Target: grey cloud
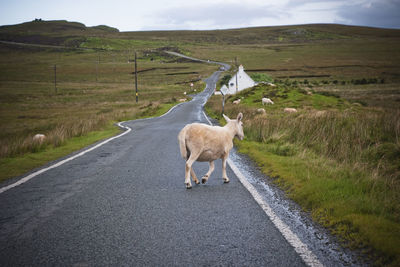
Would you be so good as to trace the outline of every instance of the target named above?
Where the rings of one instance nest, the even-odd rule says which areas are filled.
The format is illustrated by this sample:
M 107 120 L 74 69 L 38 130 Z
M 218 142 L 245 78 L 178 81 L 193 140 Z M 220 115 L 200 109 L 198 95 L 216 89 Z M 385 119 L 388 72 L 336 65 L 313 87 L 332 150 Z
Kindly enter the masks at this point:
M 342 6 L 337 13 L 338 16 L 349 24 L 354 25 L 360 25 L 377 27 L 392 28 L 400 28 L 400 0 L 376 0 L 371 2 L 370 3 L 370 7 L 366 6 L 367 3 L 361 4 L 351 5 L 351 4 Z

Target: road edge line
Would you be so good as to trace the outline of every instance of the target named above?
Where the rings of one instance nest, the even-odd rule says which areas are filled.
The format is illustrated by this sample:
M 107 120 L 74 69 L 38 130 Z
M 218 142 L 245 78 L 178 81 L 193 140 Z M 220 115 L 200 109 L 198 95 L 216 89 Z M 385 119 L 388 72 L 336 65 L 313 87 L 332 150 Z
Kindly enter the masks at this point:
M 238 167 L 228 158 L 227 162 L 230 167 L 244 187 L 249 191 L 253 198 L 266 214 L 275 226 L 288 242 L 295 250 L 296 252 L 308 266 L 319 267 L 324 266 L 318 259 L 313 252 L 309 249 L 307 245 L 302 242 L 297 235 L 293 233 L 287 225 L 277 216 L 269 205 L 264 201 L 262 197 L 258 192 L 253 185 L 251 185 L 245 177 L 240 171 Z M 211 121 L 209 120 L 207 115 L 203 112 L 204 116 L 210 125 L 213 125 Z

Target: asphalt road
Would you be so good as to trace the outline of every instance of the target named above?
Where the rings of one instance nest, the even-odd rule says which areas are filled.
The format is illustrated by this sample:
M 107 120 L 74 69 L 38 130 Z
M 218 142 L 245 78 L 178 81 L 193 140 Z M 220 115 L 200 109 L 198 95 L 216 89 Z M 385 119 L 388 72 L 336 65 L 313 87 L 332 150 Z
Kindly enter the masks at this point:
M 207 81 L 207 89 L 192 101 L 180 105 L 163 117 L 125 123 L 132 131 L 80 157 L 41 174 L 25 183 L 0 194 L 0 266 L 7 266 L 162 266 L 300 266 L 305 264 L 238 180 L 230 168 L 228 170 L 229 184 L 222 183 L 221 160 L 217 162 L 216 169 L 206 185 L 194 185 L 190 191 L 186 189 L 184 183 L 184 162 L 179 153 L 177 134 L 188 122 L 206 122 L 201 106 L 213 89 L 219 73 L 214 73 Z M 199 176 L 207 172 L 207 163 L 195 163 L 194 167 Z

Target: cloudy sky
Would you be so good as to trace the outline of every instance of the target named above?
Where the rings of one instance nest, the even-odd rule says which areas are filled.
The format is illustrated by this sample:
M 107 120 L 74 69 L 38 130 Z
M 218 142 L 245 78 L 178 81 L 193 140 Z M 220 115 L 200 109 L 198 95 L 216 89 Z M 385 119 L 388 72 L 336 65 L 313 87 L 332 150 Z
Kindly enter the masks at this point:
M 39 18 L 46 20 L 56 20 L 60 19 L 81 22 L 89 26 L 93 26 L 103 24 L 115 27 L 122 31 L 191 29 L 198 30 L 236 28 L 244 27 L 286 25 L 314 23 L 335 23 L 400 29 L 400 0 L 263 0 L 199 0 L 195 1 L 185 0 L 115 0 L 111 1 L 101 0 L 92 1 L 78 0 L 0 0 L 0 25 L 17 24 Z

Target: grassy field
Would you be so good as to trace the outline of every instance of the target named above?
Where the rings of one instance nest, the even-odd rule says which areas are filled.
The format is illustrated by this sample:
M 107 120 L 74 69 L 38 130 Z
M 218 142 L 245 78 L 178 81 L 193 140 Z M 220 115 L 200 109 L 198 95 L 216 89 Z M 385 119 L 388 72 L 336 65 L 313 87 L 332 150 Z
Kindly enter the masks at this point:
M 36 153 L 70 145 L 69 138 L 85 137 L 93 131 L 106 130 L 109 134 L 101 138 L 115 134 L 119 130 L 109 131 L 110 123 L 126 120 L 158 115 L 166 111 L 181 99 L 186 97 L 182 92 L 190 91 L 190 82 L 194 83 L 194 89 L 201 91 L 205 85 L 201 80 L 218 67 L 210 65 L 187 62 L 165 55 L 159 50 L 138 52 L 138 80 L 139 102 L 136 103 L 134 80 L 134 57 L 133 50 L 57 50 L 39 47 L 28 47 L 0 44 L 0 126 L 2 130 L 0 136 L 1 180 L 22 174 L 29 169 L 17 164 L 11 164 L 13 160 L 18 162 L 18 158 L 27 153 Z M 46 134 L 46 141 L 40 145 L 31 138 L 37 133 Z M 56 88 L 54 81 L 54 65 L 56 65 Z M 90 142 L 99 140 L 97 135 Z M 39 165 L 26 164 L 32 168 Z M 90 140 L 81 144 L 88 145 Z M 53 159 L 61 155 L 57 153 Z
M 117 121 L 161 114 L 184 97 L 183 92 L 188 92 L 189 83 L 193 81 L 198 92 L 205 86 L 201 79 L 210 75 L 218 67 L 175 58 L 162 53 L 163 49 L 177 51 L 194 57 L 230 63 L 233 67 L 227 74 L 234 74 L 236 60 L 251 75 L 274 82 L 278 87 L 261 85 L 227 99 L 226 114 L 236 116 L 239 111 L 244 112 L 245 140 L 236 144 L 241 152 L 250 155 L 265 173 L 318 222 L 340 238 L 342 244 L 362 252 L 377 265 L 400 266 L 400 260 L 400 119 L 400 30 L 322 24 L 207 31 L 177 31 L 121 32 L 108 26 L 88 27 L 82 24 L 63 21 L 38 21 L 14 26 L 0 27 L 0 41 L 17 42 L 25 45 L 0 43 L 0 161 L 1 179 L 21 174 L 48 161 L 118 132 L 112 125 Z M 139 103 L 135 103 L 133 51 L 138 51 L 139 87 Z M 214 96 L 207 105 L 207 112 L 220 120 L 221 102 L 220 96 Z M 270 97 L 276 104 L 265 107 L 267 115 L 257 113 L 262 97 Z M 44 144 L 34 144 L 32 135 L 43 132 L 48 137 Z M 299 112 L 292 114 L 283 113 L 285 107 L 297 108 Z M 57 92 L 54 87 L 54 65 L 57 65 Z M 237 98 L 243 98 L 240 105 L 231 104 Z

